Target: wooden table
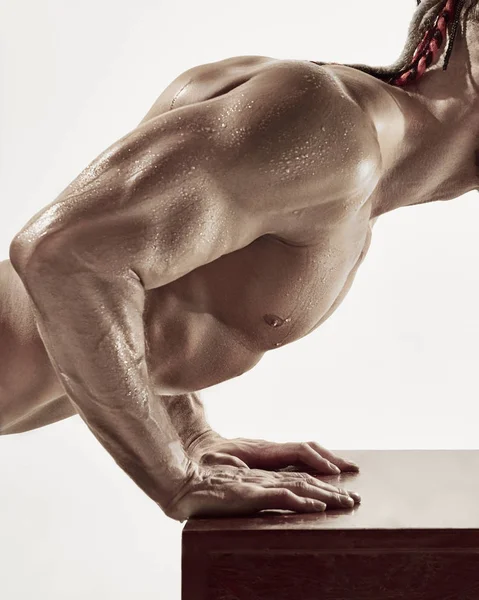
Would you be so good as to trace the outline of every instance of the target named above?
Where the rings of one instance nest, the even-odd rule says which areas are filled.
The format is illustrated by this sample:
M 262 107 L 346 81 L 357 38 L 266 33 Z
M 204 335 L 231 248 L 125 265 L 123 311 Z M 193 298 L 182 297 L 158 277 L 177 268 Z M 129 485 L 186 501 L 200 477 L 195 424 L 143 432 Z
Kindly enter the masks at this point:
M 190 519 L 184 527 L 182 537 L 182 600 L 479 600 L 479 451 L 474 450 L 336 451 L 360 464 L 361 473 L 322 477 L 326 481 L 359 492 L 363 502 L 352 509 L 329 510 L 315 514 L 296 514 L 285 511 L 268 511 L 246 518 Z

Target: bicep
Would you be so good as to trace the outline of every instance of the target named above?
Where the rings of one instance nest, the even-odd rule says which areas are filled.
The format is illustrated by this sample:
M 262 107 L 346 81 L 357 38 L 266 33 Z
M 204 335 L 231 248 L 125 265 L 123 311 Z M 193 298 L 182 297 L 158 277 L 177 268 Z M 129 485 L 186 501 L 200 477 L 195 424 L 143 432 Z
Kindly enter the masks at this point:
M 266 232 L 271 222 L 297 207 L 306 206 L 315 195 L 322 202 L 334 202 L 357 193 L 368 178 L 375 158 L 366 145 L 361 113 L 354 104 L 342 96 L 344 105 L 339 115 L 330 91 L 319 93 L 321 83 L 327 91 L 329 83 L 324 79 L 315 80 L 311 70 L 304 72 L 293 60 L 267 69 L 223 96 L 168 112 L 144 123 L 108 148 L 81 173 L 56 200 L 31 219 L 13 242 L 20 256 L 28 245 L 27 257 L 33 252 L 47 259 L 59 260 L 80 259 L 85 264 L 106 265 L 118 271 L 131 270 L 138 274 L 146 289 L 164 285 L 198 267 L 247 245 Z
M 201 135 L 199 127 L 209 117 L 212 126 L 211 112 L 186 109 L 177 115 L 172 112 L 147 122 L 117 141 L 92 162 L 60 195 L 57 199 L 34 216 L 16 236 L 10 247 L 10 257 L 15 268 L 26 275 L 31 257 L 35 254 L 37 259 L 52 261 L 68 261 L 90 267 L 108 266 L 110 272 L 134 271 L 147 289 L 167 284 L 197 267 L 245 245 L 255 239 L 254 218 L 248 219 L 240 204 L 223 190 L 214 159 L 216 149 L 214 144 Z

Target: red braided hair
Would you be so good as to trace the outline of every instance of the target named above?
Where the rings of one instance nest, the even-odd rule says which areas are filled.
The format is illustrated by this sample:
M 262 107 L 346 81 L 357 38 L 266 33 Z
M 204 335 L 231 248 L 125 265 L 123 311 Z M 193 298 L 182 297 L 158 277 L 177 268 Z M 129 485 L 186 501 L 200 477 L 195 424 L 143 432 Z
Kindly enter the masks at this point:
M 416 50 L 412 60 L 412 64 L 405 69 L 396 76 L 388 81 L 391 85 L 399 86 L 403 86 L 408 83 L 418 81 L 432 64 L 435 64 L 440 53 L 439 51 L 443 44 L 446 38 L 447 26 L 452 23 L 449 46 L 447 50 L 442 70 L 446 70 L 452 50 L 453 44 L 457 30 L 460 13 L 465 0 L 447 0 L 443 9 L 438 16 L 432 28 L 425 32 L 422 40 Z
M 466 0 L 444 0 L 443 7 L 439 12 L 432 26 L 424 34 L 421 41 L 414 51 L 413 58 L 408 60 L 406 67 L 373 67 L 362 64 L 348 64 L 344 65 L 354 68 L 392 85 L 400 87 L 419 80 L 432 64 L 436 63 L 447 34 L 449 32 L 449 42 L 444 61 L 443 70 L 447 68 L 458 26 L 461 13 Z M 309 61 L 319 66 L 331 64 L 341 65 L 344 63 Z M 422 0 L 417 0 L 418 7 Z

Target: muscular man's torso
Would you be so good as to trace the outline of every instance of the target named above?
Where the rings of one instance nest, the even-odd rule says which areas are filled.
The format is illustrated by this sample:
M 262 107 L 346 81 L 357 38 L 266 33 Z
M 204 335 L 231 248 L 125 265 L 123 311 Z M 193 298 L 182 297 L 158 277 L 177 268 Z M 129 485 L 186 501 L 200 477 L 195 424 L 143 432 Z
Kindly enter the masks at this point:
M 312 199 L 312 208 L 293 212 L 274 235 L 267 232 L 248 246 L 206 265 L 163 287 L 147 291 L 144 317 L 150 379 L 158 394 L 173 394 L 199 390 L 242 374 L 258 363 L 264 353 L 305 336 L 329 317 L 345 296 L 371 242 L 371 205 L 369 201 L 352 214 L 324 212 Z M 22 284 L 7 260 L 0 264 L 0 403 L 5 414 L 16 415 L 63 395 L 64 391 L 54 372 L 36 328 L 30 305 Z M 278 59 L 247 55 L 201 66 L 185 72 L 164 91 L 147 114 L 144 121 L 170 110 L 221 95 L 246 81 L 256 73 Z M 334 74 L 348 90 L 348 78 L 357 77 L 350 91 L 357 90 L 357 83 L 364 85 L 362 98 L 375 113 L 372 119 L 387 118 L 388 103 L 374 95 L 374 79 L 359 72 L 338 67 Z M 259 203 L 262 189 L 257 189 Z

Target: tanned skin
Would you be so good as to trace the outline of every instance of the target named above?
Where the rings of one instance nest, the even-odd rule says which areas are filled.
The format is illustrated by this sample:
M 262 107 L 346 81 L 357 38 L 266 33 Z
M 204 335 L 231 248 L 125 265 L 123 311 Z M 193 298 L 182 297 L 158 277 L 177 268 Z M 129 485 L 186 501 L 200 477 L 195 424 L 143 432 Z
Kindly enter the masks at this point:
M 166 88 L 140 124 L 91 163 L 54 202 L 33 217 L 11 243 L 10 260 L 1 263 L 1 325 L 0 408 L 2 434 L 19 433 L 78 413 L 120 466 L 172 518 L 182 520 L 193 515 L 247 514 L 271 507 L 303 512 L 353 506 L 359 496 L 319 480 L 314 474 L 332 474 L 331 464 L 346 472 L 358 467 L 314 442 L 278 444 L 264 440 L 226 439 L 210 430 L 197 391 L 247 372 L 269 351 L 307 335 L 331 315 L 344 298 L 370 245 L 372 226 L 380 215 L 402 206 L 455 198 L 478 187 L 476 157 L 478 129 L 479 25 L 475 19 L 461 24 L 447 72 L 437 65 L 417 83 L 398 89 L 349 67 L 254 56 L 238 57 L 189 69 Z M 279 471 L 290 464 L 303 472 Z

